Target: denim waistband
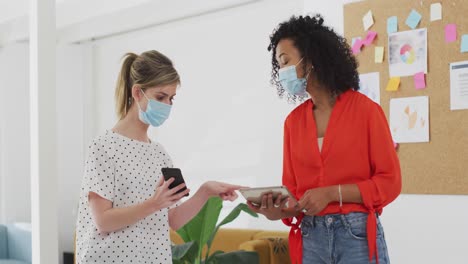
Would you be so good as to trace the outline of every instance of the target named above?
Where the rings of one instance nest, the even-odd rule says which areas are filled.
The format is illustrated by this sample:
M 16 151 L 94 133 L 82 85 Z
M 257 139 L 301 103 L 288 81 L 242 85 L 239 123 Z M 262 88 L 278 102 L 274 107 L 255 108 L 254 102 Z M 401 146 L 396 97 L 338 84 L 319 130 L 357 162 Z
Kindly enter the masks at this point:
M 350 223 L 357 222 L 367 222 L 368 213 L 356 212 L 346 214 L 332 214 L 320 216 L 305 216 L 302 220 L 301 226 L 305 226 L 310 225 L 308 226 L 325 225 L 332 225 L 341 224 L 346 226 Z M 378 219 L 378 215 L 376 214 L 376 215 Z

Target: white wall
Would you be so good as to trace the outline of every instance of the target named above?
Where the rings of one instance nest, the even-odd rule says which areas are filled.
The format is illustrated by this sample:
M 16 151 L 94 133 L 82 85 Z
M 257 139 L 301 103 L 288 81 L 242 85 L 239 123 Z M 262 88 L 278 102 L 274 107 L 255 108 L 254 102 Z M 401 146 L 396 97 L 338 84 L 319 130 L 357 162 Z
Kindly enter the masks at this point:
M 58 11 L 57 16 L 58 23 L 67 25 L 93 17 L 106 14 L 137 5 L 150 0 L 88 0 L 57 0 L 57 5 L 56 7 Z M 0 1 L 0 23 L 28 15 L 29 0 L 16 0 L 14 1 Z
M 313 0 L 304 0 L 304 14 L 309 15 L 320 14 L 324 17 L 325 25 L 330 26 L 334 29 L 337 33 L 342 35 L 344 32 L 344 26 L 343 5 L 349 3 L 364 1 L 365 0 L 329 0 L 325 1 Z
M 91 51 L 87 45 L 62 45 L 57 47 L 57 147 L 58 181 L 59 188 L 58 192 L 59 202 L 58 200 L 59 229 L 59 252 L 72 252 L 74 248 L 73 240 L 77 213 L 79 195 L 83 170 L 86 146 L 89 140 L 89 129 L 93 124 L 87 124 L 89 121 L 89 104 L 93 102 L 89 100 L 89 91 L 91 88 L 92 68 L 90 64 Z
M 181 167 L 189 186 L 194 189 L 207 180 L 218 180 L 254 186 L 276 185 L 281 184 L 283 119 L 293 106 L 277 98 L 276 91 L 269 85 L 270 73 L 270 55 L 267 51 L 269 36 L 278 23 L 293 14 L 301 14 L 303 4 L 299 1 L 262 1 L 256 3 L 206 15 L 183 20 L 148 29 L 102 40 L 95 42 L 95 72 L 100 73 L 95 79 L 97 127 L 96 134 L 101 133 L 113 126 L 115 122 L 113 94 L 122 54 L 129 51 L 140 52 L 152 49 L 161 51 L 173 60 L 182 78 L 182 88 L 178 91 L 173 112 L 167 123 L 157 131 L 152 131 L 153 137 L 164 145 L 174 160 L 176 166 Z M 232 226 L 274 229 L 287 229 L 281 223 L 243 217 L 233 222 Z M 228 207 L 233 204 L 224 204 Z
M 467 249 L 468 241 L 468 226 L 464 223 L 468 223 L 468 196 L 432 195 L 401 195 L 396 201 L 385 208 L 382 218 L 392 263 L 422 263 L 429 264 L 452 263 L 468 263 L 468 253 Z M 304 12 L 320 12 L 325 18 L 325 23 L 333 27 L 339 32 L 343 32 L 343 4 L 357 1 L 353 0 L 332 0 L 328 1 L 314 0 L 306 0 L 304 4 Z M 411 177 L 409 174 L 403 177 Z M 385 18 L 373 18 L 377 19 L 387 19 Z M 417 177 L 424 177 L 422 174 Z
M 2 152 L 4 139 L 3 138 L 3 113 L 1 107 L 0 110 L 0 194 L 4 193 L 4 182 L 3 184 L 4 179 L 3 178 L 4 172 L 3 159 L 4 154 L 3 150 Z M 4 223 L 5 221 L 5 213 L 4 209 L 5 205 L 5 201 L 2 197 L 2 195 L 0 195 L 0 223 Z M 0 105 L 3 105 L 3 97 L 0 97 Z
M 29 101 L 28 48 L 27 44 L 16 44 L 3 47 L 0 51 L 0 81 L 1 97 L 0 102 L 1 122 L 0 126 L 2 130 L 0 141 L 1 149 L 0 161 L 1 167 L 2 185 L 0 191 L 1 208 L 3 216 L 0 218 L 4 223 L 19 222 L 29 222 L 31 215 L 30 189 L 29 122 Z
M 28 2 L 27 0 L 18 0 L 14 1 L 0 1 L 0 23 L 7 20 L 13 19 L 19 16 L 21 16 L 27 14 Z
M 91 112 L 94 107 L 90 106 L 94 101 L 89 99 L 92 82 L 91 50 L 88 45 L 62 45 L 57 47 L 57 145 L 52 147 L 57 147 L 59 214 L 59 251 L 73 251 L 73 239 L 84 160 L 84 148 L 92 136 L 89 131 L 93 126 L 93 121 L 89 122 Z M 29 148 L 29 111 L 28 44 L 11 44 L 0 50 L 0 79 L 2 95 L 0 101 L 0 223 L 23 222 L 31 222 L 30 193 Z
M 4 132 L 3 133 L 4 125 L 4 114 L 3 109 L 1 106 L 4 105 L 4 98 L 3 95 L 0 99 L 0 223 L 4 223 L 5 221 L 5 210 L 4 212 L 5 204 L 5 200 L 3 199 L 1 194 L 4 193 L 4 181 L 3 177 L 4 173 L 4 160 L 3 155 L 4 157 L 3 144 L 4 140 L 3 136 Z M 0 58 L 2 55 L 2 49 L 0 49 Z M 0 66 L 0 70 L 1 68 L 3 66 Z M 3 79 L 0 79 L 0 83 L 1 81 Z

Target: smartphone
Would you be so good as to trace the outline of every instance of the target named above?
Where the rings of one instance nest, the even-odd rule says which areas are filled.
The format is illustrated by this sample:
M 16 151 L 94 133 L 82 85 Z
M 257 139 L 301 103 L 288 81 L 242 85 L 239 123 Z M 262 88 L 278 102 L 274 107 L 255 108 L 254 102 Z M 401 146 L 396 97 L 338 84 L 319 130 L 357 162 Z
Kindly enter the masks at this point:
M 174 181 L 169 185 L 169 189 L 171 189 L 185 182 L 182 175 L 181 170 L 178 168 L 162 168 L 161 170 L 165 181 L 169 180 L 170 178 L 174 178 Z M 179 193 L 184 191 L 188 188 L 185 187 L 183 188 L 176 193 Z M 185 196 L 189 196 L 188 192 Z
M 273 201 L 275 201 L 279 194 L 281 194 L 283 199 L 289 198 L 288 206 L 293 204 L 293 206 L 298 202 L 295 198 L 287 188 L 286 186 L 274 186 L 270 187 L 266 187 L 248 188 L 244 188 L 239 190 L 246 200 L 251 202 L 255 205 L 259 205 L 261 204 L 263 195 L 268 194 L 272 194 Z

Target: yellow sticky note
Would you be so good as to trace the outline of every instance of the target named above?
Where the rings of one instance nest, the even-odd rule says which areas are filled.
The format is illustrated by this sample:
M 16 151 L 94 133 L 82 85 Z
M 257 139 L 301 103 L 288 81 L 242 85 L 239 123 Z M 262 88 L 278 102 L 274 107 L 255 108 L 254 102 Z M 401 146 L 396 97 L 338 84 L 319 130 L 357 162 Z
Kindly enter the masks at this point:
M 378 47 L 375 47 L 375 63 L 381 63 L 383 62 L 384 52 L 384 47 L 380 46 L 376 46 Z
M 387 85 L 386 90 L 387 91 L 397 91 L 399 87 L 400 81 L 400 77 L 394 77 L 390 79 Z

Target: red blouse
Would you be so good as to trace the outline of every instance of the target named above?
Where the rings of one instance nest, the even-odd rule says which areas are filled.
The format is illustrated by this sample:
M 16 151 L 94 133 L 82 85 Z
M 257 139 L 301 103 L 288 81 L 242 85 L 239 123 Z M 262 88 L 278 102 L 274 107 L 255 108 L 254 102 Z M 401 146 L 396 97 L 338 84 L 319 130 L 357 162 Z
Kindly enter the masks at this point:
M 307 190 L 320 187 L 342 184 L 357 184 L 362 196 L 363 204 L 349 203 L 344 203 L 341 209 L 338 203 L 330 203 L 319 215 L 336 214 L 346 214 L 352 212 L 368 212 L 367 235 L 370 260 L 377 255 L 376 242 L 377 229 L 375 213 L 381 214 L 382 208 L 394 200 L 399 194 L 401 190 L 401 175 L 399 161 L 393 143 L 387 120 L 380 106 L 358 92 L 349 90 L 339 96 L 333 108 L 325 135 L 321 153 L 318 146 L 316 126 L 313 114 L 313 102 L 309 99 L 292 111 L 287 118 L 284 126 L 283 183 L 299 200 Z M 293 218 L 282 219 L 284 223 L 291 227 L 289 238 L 290 255 L 292 263 L 302 263 L 302 238 L 299 226 L 303 215 Z

